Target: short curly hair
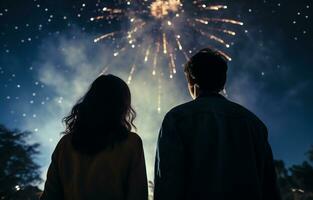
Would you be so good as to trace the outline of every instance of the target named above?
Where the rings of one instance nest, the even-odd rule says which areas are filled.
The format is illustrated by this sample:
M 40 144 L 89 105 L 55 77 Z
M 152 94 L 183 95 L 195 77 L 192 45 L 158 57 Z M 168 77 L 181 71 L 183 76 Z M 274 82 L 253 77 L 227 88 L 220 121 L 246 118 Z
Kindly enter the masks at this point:
M 213 92 L 219 92 L 223 90 L 225 85 L 226 81 L 228 66 L 228 61 L 226 57 L 220 52 L 216 50 L 210 48 L 206 48 L 201 50 L 193 56 L 190 59 L 186 64 L 184 70 L 188 80 L 192 84 L 197 84 L 201 90 Z

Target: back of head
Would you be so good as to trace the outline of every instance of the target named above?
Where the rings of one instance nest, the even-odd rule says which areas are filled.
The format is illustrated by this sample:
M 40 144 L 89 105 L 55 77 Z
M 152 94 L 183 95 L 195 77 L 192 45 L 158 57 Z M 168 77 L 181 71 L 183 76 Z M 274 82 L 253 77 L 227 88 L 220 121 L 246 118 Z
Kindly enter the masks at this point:
M 112 75 L 100 75 L 93 83 L 87 92 L 77 103 L 73 108 L 69 115 L 62 120 L 66 123 L 66 129 L 64 133 L 72 135 L 72 143 L 75 149 L 83 153 L 96 153 L 126 138 L 133 126 L 133 121 L 136 115 L 131 106 L 131 95 L 127 84 L 121 79 Z
M 200 51 L 192 57 L 189 61 L 185 66 L 185 73 L 187 77 L 189 84 L 193 85 L 196 84 L 199 86 L 202 91 L 213 92 L 219 92 L 224 89 L 226 81 L 226 76 L 228 67 L 227 64 L 227 60 L 223 54 L 217 51 L 207 48 Z

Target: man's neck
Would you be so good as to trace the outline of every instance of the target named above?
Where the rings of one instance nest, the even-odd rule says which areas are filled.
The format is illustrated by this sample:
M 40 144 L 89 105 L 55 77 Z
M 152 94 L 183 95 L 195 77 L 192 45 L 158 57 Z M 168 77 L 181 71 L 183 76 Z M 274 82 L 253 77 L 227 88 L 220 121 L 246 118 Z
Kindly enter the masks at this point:
M 203 90 L 199 90 L 199 96 L 198 94 L 197 98 L 206 97 L 214 96 L 219 97 L 223 97 L 219 92 L 215 91 L 209 91 Z

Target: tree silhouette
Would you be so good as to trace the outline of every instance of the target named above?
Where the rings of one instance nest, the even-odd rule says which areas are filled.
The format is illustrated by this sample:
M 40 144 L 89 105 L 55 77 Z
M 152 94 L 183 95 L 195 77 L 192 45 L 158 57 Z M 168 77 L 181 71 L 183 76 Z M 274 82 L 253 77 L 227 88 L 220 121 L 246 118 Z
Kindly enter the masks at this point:
M 313 145 L 307 154 L 308 156 L 308 161 L 304 161 L 301 165 L 293 165 L 287 170 L 283 161 L 275 161 L 276 170 L 278 179 L 278 182 L 280 187 L 283 200 L 313 200 L 313 164 L 312 166 L 313 160 Z
M 31 144 L 27 141 L 30 137 L 32 133 L 27 131 L 22 132 L 16 129 L 14 130 L 10 130 L 3 125 L 0 124 L 0 199 L 10 199 L 14 200 L 25 199 L 34 199 L 34 194 L 40 190 L 33 185 L 38 185 L 41 181 L 39 169 L 39 165 L 35 163 L 34 159 L 39 152 L 38 150 L 39 144 Z
M 301 165 L 295 165 L 290 168 L 292 182 L 293 181 L 294 186 L 301 189 L 302 197 L 301 199 L 308 200 L 313 200 L 313 167 L 312 163 L 313 151 L 313 146 L 311 146 L 311 149 L 307 152 L 308 157 L 308 161 L 304 161 Z
M 294 195 L 292 192 L 292 187 L 288 169 L 286 168 L 285 163 L 281 160 L 276 160 L 275 163 L 278 182 L 283 200 L 292 200 L 294 199 Z
M 310 162 L 313 163 L 313 146 L 312 144 L 311 148 L 307 153 L 308 157 Z

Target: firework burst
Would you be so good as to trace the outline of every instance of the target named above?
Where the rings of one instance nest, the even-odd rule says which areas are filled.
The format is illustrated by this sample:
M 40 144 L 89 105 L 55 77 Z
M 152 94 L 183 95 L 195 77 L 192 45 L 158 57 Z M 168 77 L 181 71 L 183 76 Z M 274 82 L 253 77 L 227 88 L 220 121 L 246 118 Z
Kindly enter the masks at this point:
M 209 46 L 218 50 L 229 60 L 232 58 L 226 53 L 226 49 L 231 47 L 230 39 L 236 35 L 236 26 L 242 26 L 243 22 L 231 18 L 221 17 L 224 10 L 229 8 L 225 5 L 211 5 L 201 0 L 190 1 L 176 0 L 148 0 L 142 1 L 136 0 L 129 0 L 127 1 L 117 1 L 110 5 L 106 2 L 98 1 L 98 4 L 101 9 L 98 10 L 99 15 L 90 17 L 90 21 L 96 23 L 103 20 L 111 22 L 114 21 L 123 23 L 128 22 L 127 30 L 122 29 L 111 32 L 107 32 L 94 39 L 95 43 L 103 41 L 128 41 L 122 45 L 117 44 L 112 56 L 116 57 L 124 53 L 131 53 L 136 52 L 136 58 L 134 63 L 129 63 L 130 68 L 128 80 L 128 84 L 131 84 L 137 68 L 146 65 L 151 67 L 151 76 L 158 76 L 159 89 L 159 93 L 161 92 L 161 80 L 160 76 L 166 76 L 167 73 L 170 79 L 174 78 L 177 71 L 177 66 L 184 62 L 181 58 L 188 60 L 190 55 L 194 50 Z M 160 111 L 160 93 L 158 99 L 158 111 Z

